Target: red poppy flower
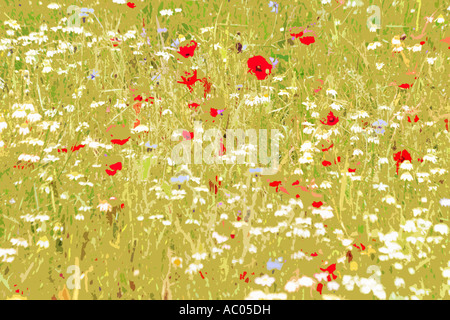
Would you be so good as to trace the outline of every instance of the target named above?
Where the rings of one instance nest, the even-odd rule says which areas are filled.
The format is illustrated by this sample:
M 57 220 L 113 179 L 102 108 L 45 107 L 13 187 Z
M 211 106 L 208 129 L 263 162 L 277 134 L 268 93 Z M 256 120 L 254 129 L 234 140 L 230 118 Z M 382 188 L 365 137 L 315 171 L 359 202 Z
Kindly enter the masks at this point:
M 325 269 L 320 268 L 320 270 L 324 271 L 324 272 L 326 271 L 330 273 L 332 273 L 336 271 L 336 263 L 332 263 L 334 264 L 331 264 Z
M 401 163 L 405 161 L 406 160 L 412 161 L 412 160 L 411 156 L 407 150 L 404 150 L 395 154 L 394 155 L 394 160 Z
M 300 38 L 300 41 L 302 44 L 309 45 L 315 42 L 315 38 L 312 36 L 307 36 Z
M 339 122 L 339 118 L 335 116 L 334 115 L 332 111 L 331 110 L 327 117 L 326 122 L 323 121 L 326 119 L 321 120 L 320 122 L 323 124 L 327 125 L 332 126 L 338 123 Z
M 71 151 L 74 152 L 80 150 L 80 149 L 85 147 L 86 146 L 81 144 L 77 146 L 76 145 L 71 148 Z
M 127 6 L 131 8 L 135 8 L 136 6 L 134 3 L 130 2 L 129 3 L 128 1 Z
M 414 123 L 415 122 L 419 121 L 419 117 L 416 115 L 414 119 Z M 408 122 L 410 122 L 411 124 L 412 121 L 408 115 Z
M 274 181 L 270 183 L 269 186 L 274 187 L 276 187 L 276 192 L 278 192 L 278 189 L 281 183 L 281 181 Z
M 183 57 L 187 58 L 192 57 L 197 46 L 197 43 L 193 40 L 191 40 L 189 44 L 185 46 L 180 46 L 179 49 L 178 53 L 182 55 Z
M 130 137 L 126 138 L 128 139 L 122 139 L 124 140 L 118 139 L 113 139 L 112 138 L 111 143 L 120 145 L 124 145 L 125 143 L 129 141 Z
M 117 170 L 109 170 L 107 169 L 105 170 L 108 175 L 113 176 L 117 173 Z
M 117 162 L 117 163 L 110 165 L 110 168 L 113 170 L 121 170 L 122 168 L 122 164 L 121 162 Z
M 179 83 L 187 85 L 188 88 L 191 93 L 193 91 L 193 87 L 197 81 L 201 81 L 201 80 L 197 78 L 197 70 L 194 69 L 193 72 L 192 76 L 188 77 L 191 74 L 185 71 L 186 77 L 181 76 L 181 77 L 183 81 L 177 81 L 177 83 Z
M 122 164 L 121 162 L 117 162 L 117 163 L 110 165 L 111 170 L 105 169 L 107 170 L 105 170 L 108 175 L 113 176 L 117 173 L 117 171 L 121 170 L 122 168 Z
M 394 161 L 396 161 L 396 172 L 398 176 L 398 171 L 400 164 L 406 160 L 412 161 L 412 160 L 411 156 L 407 150 L 404 150 L 394 154 Z
M 267 76 L 271 74 L 271 71 L 273 66 L 269 63 L 267 61 L 264 57 L 260 56 L 254 56 L 247 61 L 248 68 L 249 68 L 248 72 L 253 74 L 256 75 L 256 76 L 258 80 L 262 80 L 266 79 Z
M 281 184 L 281 181 L 274 181 L 269 184 L 271 187 L 276 187 Z
M 326 166 L 331 166 L 331 162 L 324 160 L 322 163 L 323 166 L 328 167 Z
M 312 204 L 312 206 L 316 208 L 320 208 L 323 204 L 323 202 L 319 201 L 320 202 L 315 202 L 315 200 Z
M 192 109 L 196 110 L 200 105 L 194 102 L 195 103 L 188 104 L 188 106 L 191 110 Z
M 317 291 L 321 294 L 322 294 L 323 284 L 322 283 L 318 283 L 316 290 Z
M 200 80 L 197 76 L 197 70 L 194 69 L 191 76 L 191 73 L 185 72 L 186 76 L 186 77 L 181 76 L 181 77 L 183 81 L 177 81 L 177 83 L 186 84 L 190 92 L 194 91 L 193 90 L 193 86 L 199 81 L 203 84 L 204 88 L 204 96 L 211 91 L 212 83 L 208 81 L 209 80 L 205 77 L 201 79 Z
M 332 275 L 333 279 L 336 279 L 337 277 L 334 273 L 336 270 L 336 264 L 331 264 L 330 266 L 325 269 L 320 268 L 320 270 L 324 272 L 326 271 L 330 274 L 329 275 L 327 278 L 328 281 L 331 281 L 331 277 Z
M 290 33 L 290 35 L 294 38 L 301 38 L 303 36 L 303 32 L 302 31 L 298 33 Z
M 214 108 L 210 108 L 210 114 L 212 117 L 216 117 L 218 114 L 218 110 Z
M 183 130 L 183 137 L 186 139 L 184 140 L 189 140 L 193 139 L 194 135 L 194 132 L 189 132 L 185 130 L 184 132 Z
M 399 87 L 403 89 L 408 89 L 412 87 L 413 85 L 412 83 L 411 85 L 406 83 L 399 85 Z
M 351 173 L 352 172 L 356 172 L 356 168 L 354 169 L 348 168 L 348 172 Z

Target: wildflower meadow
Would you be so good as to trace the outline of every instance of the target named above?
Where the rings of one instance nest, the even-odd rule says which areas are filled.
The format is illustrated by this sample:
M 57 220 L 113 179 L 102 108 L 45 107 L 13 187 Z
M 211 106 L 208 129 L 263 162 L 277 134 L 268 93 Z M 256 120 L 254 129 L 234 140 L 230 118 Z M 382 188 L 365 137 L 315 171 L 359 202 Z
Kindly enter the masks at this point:
M 449 206 L 450 120 L 450 3 L 439 0 L 348 0 L 274 1 L 220 0 L 152 1 L 100 0 L 96 1 L 0 0 L 0 299 L 47 300 L 221 300 L 233 299 L 292 300 L 354 299 L 369 300 L 447 300 L 450 296 Z

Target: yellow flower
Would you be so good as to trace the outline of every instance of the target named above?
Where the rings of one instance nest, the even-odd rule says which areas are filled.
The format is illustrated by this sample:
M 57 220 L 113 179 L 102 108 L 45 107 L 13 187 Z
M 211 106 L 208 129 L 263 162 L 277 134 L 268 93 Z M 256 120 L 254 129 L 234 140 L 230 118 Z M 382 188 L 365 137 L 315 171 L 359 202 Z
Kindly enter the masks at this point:
M 177 267 L 182 267 L 182 263 L 183 259 L 179 257 L 173 257 L 172 259 L 171 257 L 171 262 Z
M 37 243 L 35 244 L 41 248 L 48 248 L 49 246 L 49 242 L 47 237 L 45 236 L 43 237 L 41 237 Z

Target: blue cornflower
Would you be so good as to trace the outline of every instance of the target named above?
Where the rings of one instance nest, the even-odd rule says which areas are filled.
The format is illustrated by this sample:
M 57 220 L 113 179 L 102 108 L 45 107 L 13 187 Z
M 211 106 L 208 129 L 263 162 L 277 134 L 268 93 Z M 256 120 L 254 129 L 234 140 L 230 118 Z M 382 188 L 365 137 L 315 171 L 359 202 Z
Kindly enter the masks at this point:
M 180 42 L 178 38 L 176 39 L 175 40 L 171 45 L 172 46 L 176 48 L 178 48 L 178 47 L 180 44 Z
M 271 61 L 274 68 L 275 68 L 279 61 L 278 60 L 278 59 L 271 57 L 269 57 L 270 61 Z
M 88 78 L 92 79 L 96 79 L 94 78 L 100 74 L 96 71 L 94 69 L 92 73 L 89 77 L 88 75 Z
M 384 127 L 387 126 L 387 122 L 381 119 L 380 119 L 376 121 L 371 125 L 374 127 L 376 133 L 380 134 L 384 134 L 385 130 Z
M 273 8 L 272 9 L 271 12 L 275 12 L 278 13 L 278 10 L 279 4 L 275 2 L 271 1 L 269 3 L 269 7 Z
M 93 13 L 94 11 L 94 9 L 82 8 L 81 7 L 79 16 L 82 17 L 86 17 L 90 14 L 88 13 Z
M 274 261 L 273 262 L 271 257 L 267 263 L 267 270 L 272 270 L 274 269 L 281 270 L 282 267 L 284 263 L 282 257 L 280 257 L 276 260 Z

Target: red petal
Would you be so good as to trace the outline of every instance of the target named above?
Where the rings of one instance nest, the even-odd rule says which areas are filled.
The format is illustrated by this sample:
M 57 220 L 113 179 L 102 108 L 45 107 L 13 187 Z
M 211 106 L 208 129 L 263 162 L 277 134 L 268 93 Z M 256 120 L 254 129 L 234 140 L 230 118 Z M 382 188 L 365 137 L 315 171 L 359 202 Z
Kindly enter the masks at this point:
M 321 294 L 322 294 L 323 284 L 319 283 L 317 286 L 316 290 Z
M 314 201 L 312 204 L 312 206 L 316 208 L 320 208 L 323 204 L 321 201 L 317 202 Z
M 184 46 L 180 47 L 178 53 L 181 55 L 185 58 L 187 58 L 192 57 L 197 46 L 197 43 L 193 40 L 191 40 L 189 45 Z
M 117 162 L 117 163 L 110 165 L 110 168 L 113 170 L 121 170 L 122 168 L 122 164 L 121 162 Z
M 281 181 L 274 181 L 270 183 L 269 186 L 274 187 L 278 187 L 281 183 Z
M 120 145 L 124 145 L 130 138 L 129 136 L 127 139 L 119 140 L 121 139 L 113 139 L 112 138 L 111 143 Z
M 315 42 L 315 38 L 312 36 L 307 36 L 299 39 L 302 44 L 309 45 Z
M 105 170 L 108 175 L 113 176 L 117 173 L 117 170 L 109 170 L 107 169 Z

